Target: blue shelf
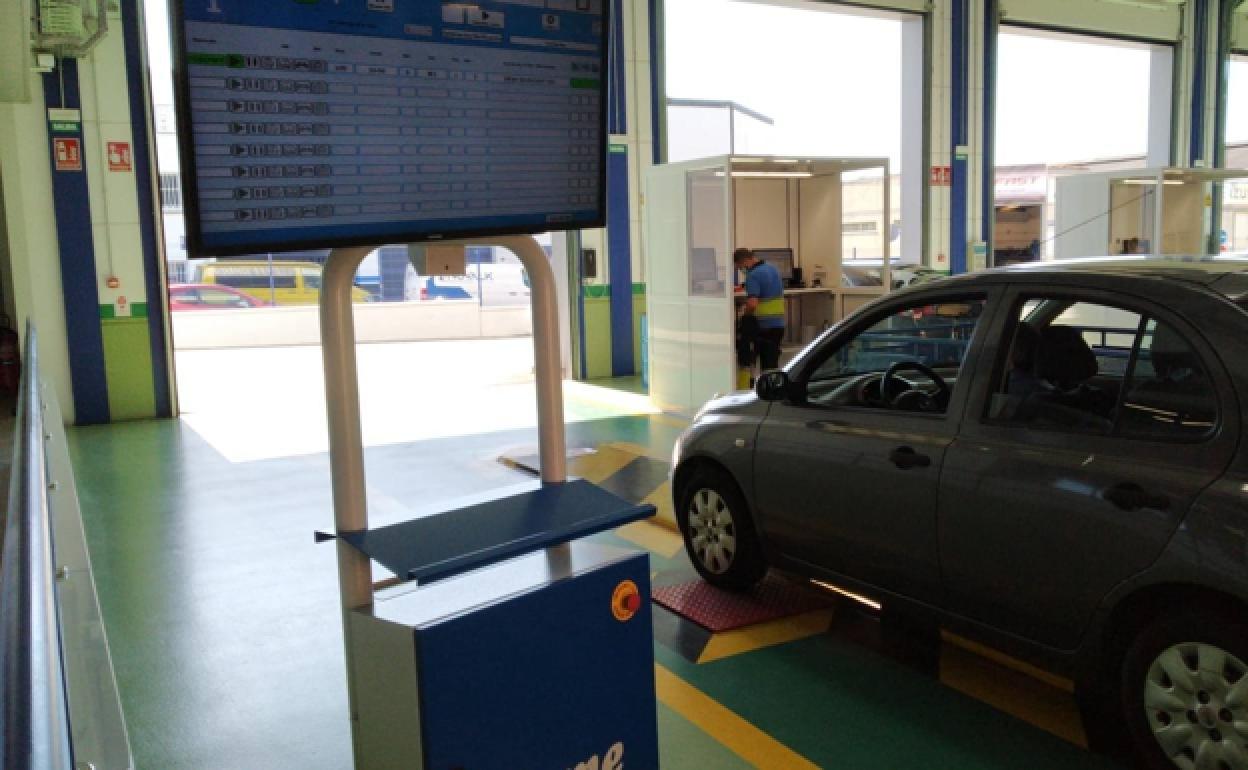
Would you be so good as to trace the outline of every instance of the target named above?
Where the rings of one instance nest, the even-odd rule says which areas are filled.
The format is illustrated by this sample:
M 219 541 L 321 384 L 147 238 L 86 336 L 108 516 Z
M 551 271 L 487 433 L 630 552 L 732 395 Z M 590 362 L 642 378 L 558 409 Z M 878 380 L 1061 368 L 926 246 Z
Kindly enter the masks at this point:
M 400 577 L 410 580 L 432 581 L 650 517 L 657 511 L 653 505 L 630 503 L 586 481 L 580 480 L 544 486 L 535 490 L 367 531 L 340 534 L 341 538 Z

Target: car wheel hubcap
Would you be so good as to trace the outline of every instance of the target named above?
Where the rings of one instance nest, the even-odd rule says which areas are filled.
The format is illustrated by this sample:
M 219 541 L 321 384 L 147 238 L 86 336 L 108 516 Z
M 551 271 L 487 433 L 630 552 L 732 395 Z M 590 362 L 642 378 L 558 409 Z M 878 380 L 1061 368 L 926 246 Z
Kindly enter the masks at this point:
M 1160 747 L 1176 766 L 1185 770 L 1248 770 L 1248 667 L 1239 658 L 1214 645 L 1199 643 L 1181 643 L 1166 649 L 1150 664 L 1145 685 L 1144 703 L 1149 725 Z
M 688 510 L 689 534 L 693 552 L 701 566 L 713 574 L 723 574 L 731 567 L 736 551 L 736 537 L 734 521 L 731 511 L 721 496 L 713 489 L 700 489 L 694 495 Z

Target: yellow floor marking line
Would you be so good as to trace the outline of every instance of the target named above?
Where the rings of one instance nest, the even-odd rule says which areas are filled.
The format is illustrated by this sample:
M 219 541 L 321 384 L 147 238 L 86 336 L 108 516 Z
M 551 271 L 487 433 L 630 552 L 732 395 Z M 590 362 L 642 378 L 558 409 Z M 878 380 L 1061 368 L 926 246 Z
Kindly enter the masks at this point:
M 628 452 L 637 456 L 649 458 L 661 462 L 665 464 L 670 463 L 671 457 L 670 447 L 665 451 L 659 448 L 651 447 L 631 442 L 607 442 L 602 446 Z
M 681 537 L 673 533 L 671 529 L 655 522 L 651 519 L 634 522 L 620 527 L 615 530 L 616 535 L 666 559 L 671 559 L 684 548 Z
M 662 412 L 649 415 L 650 420 L 663 424 L 682 429 L 689 426 L 690 420 L 675 414 Z
M 725 747 L 734 752 L 745 761 L 763 770 L 818 770 L 818 766 L 777 741 L 773 738 L 682 679 L 664 666 L 656 664 L 655 669 L 658 699 Z
M 960 636 L 942 629 L 941 634 L 942 641 L 960 648 L 1005 667 L 1038 680 L 1054 688 L 1073 694 L 1074 690 L 1073 681 L 1044 670 L 975 641 Z
M 830 628 L 834 613 L 832 609 L 814 611 L 730 631 L 714 634 L 698 659 L 698 665 L 768 647 L 799 640 L 824 633 Z
M 593 453 L 573 458 L 569 464 L 569 473 L 594 483 L 601 483 L 621 470 L 635 459 L 635 455 L 618 449 L 605 446 Z
M 658 524 L 664 526 L 673 531 L 679 533 L 679 527 L 676 520 L 670 482 L 665 480 L 656 490 L 644 498 L 642 502 L 655 505 L 657 512 L 653 520 Z
M 940 666 L 940 681 L 945 685 L 1083 748 L 1087 748 L 1087 740 L 1079 710 L 1071 694 L 1020 671 L 1006 667 L 973 651 L 947 644 L 942 646 Z

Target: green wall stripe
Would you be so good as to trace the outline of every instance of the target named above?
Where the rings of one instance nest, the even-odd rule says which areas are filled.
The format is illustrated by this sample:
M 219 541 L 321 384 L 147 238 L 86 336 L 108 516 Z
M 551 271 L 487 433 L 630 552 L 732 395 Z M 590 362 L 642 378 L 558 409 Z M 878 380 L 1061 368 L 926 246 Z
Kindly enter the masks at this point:
M 609 298 L 610 294 L 610 288 L 608 284 L 590 284 L 583 286 L 583 297 L 588 299 Z M 634 281 L 631 288 L 632 295 L 646 295 L 646 284 Z
M 604 284 L 591 284 L 583 287 L 586 379 L 613 377 L 611 354 L 612 339 L 609 286 Z M 632 326 L 634 371 L 641 372 L 641 314 L 647 311 L 645 283 L 634 282 L 631 287 L 633 311 L 633 322 Z
M 144 304 L 144 315 L 127 318 L 109 318 L 101 321 L 108 400 L 112 420 L 139 419 L 155 417 L 156 413 L 149 327 L 146 320 L 146 307 Z M 133 311 L 139 309 L 136 302 Z
M 586 379 L 607 378 L 613 376 L 612 359 L 610 297 L 586 297 L 584 303 Z
M 634 284 L 633 301 L 633 324 L 635 372 L 640 376 L 642 369 L 641 353 L 642 349 L 641 340 L 641 316 L 647 312 L 647 304 L 644 289 L 640 293 L 635 290 L 638 284 Z
M 147 303 L 142 302 L 131 303 L 131 314 L 130 318 L 135 318 L 144 319 L 148 317 L 148 308 Z M 99 305 L 99 317 L 106 320 L 116 319 L 114 305 L 110 304 L 103 304 Z M 117 320 L 126 320 L 123 318 Z

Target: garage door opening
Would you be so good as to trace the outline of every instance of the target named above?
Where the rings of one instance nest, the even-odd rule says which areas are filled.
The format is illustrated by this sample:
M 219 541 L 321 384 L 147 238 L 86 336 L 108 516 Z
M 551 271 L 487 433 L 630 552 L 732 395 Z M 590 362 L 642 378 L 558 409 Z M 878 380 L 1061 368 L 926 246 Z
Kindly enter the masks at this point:
M 1053 257 L 1056 179 L 1069 174 L 1137 168 L 1168 164 L 1173 52 L 1171 47 L 1003 26 L 999 34 L 996 90 L 993 264 L 1002 265 Z M 1104 216 L 1106 211 L 1088 211 L 1087 217 Z
M 923 19 L 914 15 L 870 11 L 810 2 L 763 3 L 728 0 L 668 0 L 665 5 L 666 161 L 673 162 L 732 153 L 809 157 L 888 157 L 890 163 L 891 209 L 885 222 L 847 205 L 842 214 L 846 232 L 889 233 L 889 252 L 897 263 L 916 264 L 922 258 Z M 872 255 L 864 253 L 859 261 L 870 263 Z
M 1228 95 L 1226 133 L 1226 166 L 1230 168 L 1248 168 L 1248 55 L 1238 55 L 1232 57 L 1228 70 Z M 1220 238 L 1222 252 L 1248 255 L 1248 182 L 1234 181 L 1226 184 L 1223 189 L 1222 224 Z

